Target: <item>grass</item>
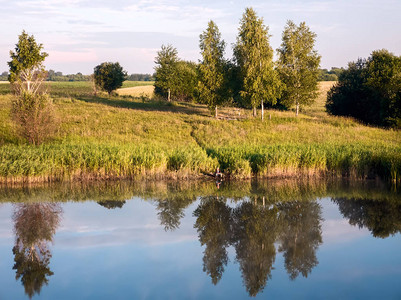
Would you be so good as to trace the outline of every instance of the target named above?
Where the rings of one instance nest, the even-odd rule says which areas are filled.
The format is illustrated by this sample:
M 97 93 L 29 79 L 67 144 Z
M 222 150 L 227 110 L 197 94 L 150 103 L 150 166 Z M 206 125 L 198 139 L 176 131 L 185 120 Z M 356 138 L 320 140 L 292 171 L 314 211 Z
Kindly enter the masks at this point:
M 324 110 L 325 94 L 333 83 L 321 83 L 321 94 L 314 105 L 303 109 L 298 118 L 293 111 L 266 110 L 265 122 L 251 117 L 251 112 L 247 110 L 238 111 L 231 108 L 222 108 L 219 112 L 221 119 L 215 120 L 205 106 L 191 103 L 163 102 L 149 99 L 145 100 L 135 95 L 117 95 L 110 97 L 104 94 L 94 97 L 91 92 L 91 85 L 87 82 L 51 83 L 50 92 L 55 102 L 61 125 L 54 139 L 38 147 L 27 145 L 16 136 L 9 114 L 11 99 L 8 84 L 0 84 L 0 181 L 4 182 L 136 178 L 188 178 L 199 177 L 212 172 L 218 167 L 233 177 L 246 178 L 253 176 L 265 177 L 326 176 L 361 178 L 379 177 L 397 181 L 401 181 L 401 132 L 365 126 L 351 119 L 329 116 Z M 133 90 L 136 83 L 129 83 L 127 88 Z M 154 87 L 150 86 L 137 89 L 150 89 Z

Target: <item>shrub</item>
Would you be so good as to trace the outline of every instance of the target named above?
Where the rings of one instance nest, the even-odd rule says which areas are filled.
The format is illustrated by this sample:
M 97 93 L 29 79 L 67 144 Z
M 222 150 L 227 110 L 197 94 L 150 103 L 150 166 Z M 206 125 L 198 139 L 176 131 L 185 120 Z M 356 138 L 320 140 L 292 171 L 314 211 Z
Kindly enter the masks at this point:
M 16 96 L 12 103 L 12 109 L 11 111 L 12 117 L 16 123 L 20 135 L 30 143 L 36 145 L 40 144 L 54 133 L 57 127 L 57 122 L 52 101 L 46 94 L 33 94 L 23 90 L 19 95 Z

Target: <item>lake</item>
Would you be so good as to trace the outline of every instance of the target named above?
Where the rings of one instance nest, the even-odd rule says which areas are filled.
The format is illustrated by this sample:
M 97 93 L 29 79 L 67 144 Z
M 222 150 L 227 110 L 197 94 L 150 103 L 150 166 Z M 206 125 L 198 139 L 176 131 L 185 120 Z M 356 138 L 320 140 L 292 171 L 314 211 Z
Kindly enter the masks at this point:
M 0 299 L 267 299 L 401 299 L 401 193 L 399 188 L 376 181 L 367 182 L 298 180 L 271 180 L 267 181 L 221 182 L 114 182 L 86 184 L 56 184 L 45 186 L 17 187 L 4 187 L 0 189 Z

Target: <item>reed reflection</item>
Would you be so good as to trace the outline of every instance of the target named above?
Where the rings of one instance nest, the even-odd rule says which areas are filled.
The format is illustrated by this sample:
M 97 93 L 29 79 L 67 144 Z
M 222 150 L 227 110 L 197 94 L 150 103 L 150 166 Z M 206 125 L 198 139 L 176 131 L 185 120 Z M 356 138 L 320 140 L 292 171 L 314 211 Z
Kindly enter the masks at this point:
M 236 259 L 239 263 L 245 287 L 250 296 L 255 296 L 264 289 L 271 275 L 276 256 L 276 243 L 279 251 L 284 253 L 285 265 L 287 271 L 292 281 L 300 274 L 306 278 L 318 263 L 316 252 L 318 248 L 322 243 L 321 216 L 321 206 L 315 201 L 302 201 L 270 203 L 265 197 L 256 196 L 250 201 L 241 201 L 234 209 L 228 206 L 226 200 L 218 197 L 203 197 L 193 215 L 198 218 L 194 226 L 198 232 L 200 243 L 205 246 L 203 261 L 203 269 L 211 278 L 214 285 L 223 277 L 224 269 L 228 262 L 227 247 L 234 246 L 236 253 Z
M 13 269 L 16 270 L 16 280 L 20 279 L 25 289 L 25 293 L 31 298 L 36 294 L 40 294 L 41 289 L 44 284 L 48 284 L 48 277 L 54 275 L 50 269 L 49 264 L 52 255 L 48 245 L 53 241 L 53 237 L 60 222 L 62 211 L 61 206 L 57 203 L 39 203 L 27 204 L 23 203 L 14 205 L 14 211 L 13 216 L 15 237 L 15 245 L 12 250 L 14 255 L 14 264 Z

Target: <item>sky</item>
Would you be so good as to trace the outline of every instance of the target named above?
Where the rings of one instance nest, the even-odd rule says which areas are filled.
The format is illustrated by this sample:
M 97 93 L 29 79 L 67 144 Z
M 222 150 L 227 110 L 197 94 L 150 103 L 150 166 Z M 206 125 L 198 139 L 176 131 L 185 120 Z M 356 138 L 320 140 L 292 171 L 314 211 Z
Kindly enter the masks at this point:
M 273 49 L 279 48 L 281 43 L 281 34 L 288 19 L 298 24 L 304 21 L 317 36 L 315 48 L 322 57 L 321 68 L 346 67 L 348 62 L 353 61 L 360 57 L 367 58 L 372 51 L 384 48 L 397 55 L 401 55 L 401 0 L 335 0 L 322 1 L 300 0 L 296 1 L 284 0 L 258 0 L 252 1 L 222 0 L 136 0 L 4 0 L 0 0 L 0 72 L 8 71 L 9 51 L 14 49 L 22 30 L 34 35 L 38 43 L 42 43 L 49 56 L 45 62 L 45 68 L 69 74 L 81 73 L 90 74 L 95 66 L 106 61 L 119 62 L 128 73 L 154 73 L 154 59 L 162 44 L 171 44 L 176 47 L 180 58 L 197 62 L 200 58 L 199 47 L 199 35 L 206 29 L 208 21 L 212 20 L 217 24 L 226 43 L 226 58 L 232 58 L 232 46 L 235 42 L 241 17 L 246 7 L 253 7 L 269 28 L 270 42 Z

